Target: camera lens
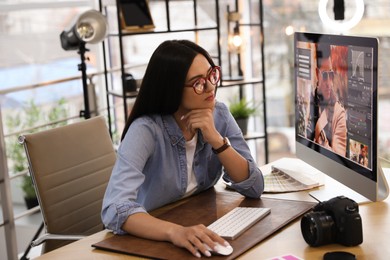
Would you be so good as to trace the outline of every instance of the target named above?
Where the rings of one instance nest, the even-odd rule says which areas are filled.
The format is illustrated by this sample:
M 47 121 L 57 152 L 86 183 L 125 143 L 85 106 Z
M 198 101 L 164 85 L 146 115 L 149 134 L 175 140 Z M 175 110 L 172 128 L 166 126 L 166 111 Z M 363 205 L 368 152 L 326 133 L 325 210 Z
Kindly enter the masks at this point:
M 304 238 L 307 243 L 311 246 L 318 246 L 328 244 L 334 242 L 335 234 L 335 224 L 332 217 L 324 212 L 311 212 L 304 215 L 301 220 L 301 231 Z

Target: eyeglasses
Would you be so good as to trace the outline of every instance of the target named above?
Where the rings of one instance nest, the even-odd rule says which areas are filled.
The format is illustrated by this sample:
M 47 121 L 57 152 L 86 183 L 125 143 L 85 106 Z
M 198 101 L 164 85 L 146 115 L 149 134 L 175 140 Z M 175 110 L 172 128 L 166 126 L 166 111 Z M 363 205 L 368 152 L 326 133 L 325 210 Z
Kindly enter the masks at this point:
M 322 76 L 322 79 L 325 81 L 329 79 L 332 80 L 334 79 L 334 71 L 332 70 L 328 71 L 320 71 Z
M 206 83 L 207 79 L 212 85 L 217 85 L 220 79 L 221 72 L 221 68 L 218 66 L 214 66 L 207 75 L 206 77 L 201 77 L 196 80 L 192 85 L 185 85 L 185 87 L 191 87 L 193 88 L 195 93 L 199 95 L 203 94 L 206 90 L 207 88 Z

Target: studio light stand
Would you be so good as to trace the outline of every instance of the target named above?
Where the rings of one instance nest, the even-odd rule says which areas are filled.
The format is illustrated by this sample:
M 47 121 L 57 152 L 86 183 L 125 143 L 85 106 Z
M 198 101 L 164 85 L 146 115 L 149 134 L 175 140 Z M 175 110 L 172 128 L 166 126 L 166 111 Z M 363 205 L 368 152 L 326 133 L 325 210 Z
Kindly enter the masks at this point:
M 81 71 L 82 75 L 83 96 L 84 102 L 84 110 L 80 110 L 80 117 L 84 117 L 86 119 L 90 118 L 91 116 L 89 101 L 88 85 L 87 80 L 86 66 L 85 59 L 86 61 L 85 55 L 86 51 L 90 50 L 86 48 L 86 44 L 83 42 L 79 44 L 79 49 L 78 53 L 80 54 L 81 62 L 78 66 L 78 70 Z
M 87 43 L 95 44 L 100 42 L 106 37 L 108 29 L 108 24 L 106 18 L 99 12 L 95 10 L 90 10 L 81 14 L 76 20 L 73 26 L 69 29 L 63 31 L 60 35 L 61 45 L 64 50 L 78 50 L 78 54 L 80 54 L 81 63 L 78 65 L 78 69 L 82 74 L 83 95 L 84 103 L 84 110 L 80 110 L 80 117 L 87 119 L 91 117 L 88 86 L 86 69 L 87 69 L 85 61 L 86 60 L 85 53 L 90 50 L 85 47 Z

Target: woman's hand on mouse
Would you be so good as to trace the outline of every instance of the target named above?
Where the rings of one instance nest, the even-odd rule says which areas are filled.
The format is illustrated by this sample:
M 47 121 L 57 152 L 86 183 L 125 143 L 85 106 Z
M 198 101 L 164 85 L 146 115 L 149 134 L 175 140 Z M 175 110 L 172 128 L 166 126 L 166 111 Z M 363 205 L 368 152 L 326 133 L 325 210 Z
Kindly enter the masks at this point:
M 169 238 L 172 243 L 177 246 L 185 248 L 192 253 L 195 257 L 201 257 L 201 253 L 202 254 L 208 257 L 211 256 L 211 252 L 206 248 L 205 243 L 211 248 L 215 247 L 215 243 L 224 244 L 228 243 L 222 238 L 202 224 L 198 225 L 188 227 L 178 226 L 169 231 Z

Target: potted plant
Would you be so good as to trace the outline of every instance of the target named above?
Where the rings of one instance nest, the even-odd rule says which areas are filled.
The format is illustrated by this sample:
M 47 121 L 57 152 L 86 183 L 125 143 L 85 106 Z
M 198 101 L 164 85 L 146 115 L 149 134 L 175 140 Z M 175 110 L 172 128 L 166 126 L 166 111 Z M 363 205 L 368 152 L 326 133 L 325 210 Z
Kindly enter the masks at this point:
M 27 171 L 27 166 L 25 153 L 23 147 L 19 143 L 16 134 L 7 139 L 6 138 L 7 155 L 9 162 L 10 168 L 14 174 L 21 173 Z M 11 132 L 19 131 L 24 128 L 31 128 L 33 123 L 37 121 L 39 116 L 40 112 L 37 106 L 31 101 L 28 105 L 28 107 L 24 108 L 25 115 L 26 116 L 22 117 L 21 113 L 12 114 L 6 117 L 6 124 L 8 128 Z M 30 209 L 38 205 L 38 201 L 36 197 L 35 191 L 32 183 L 30 175 L 23 175 L 20 186 L 23 192 L 23 196 L 27 209 Z
M 21 187 L 23 191 L 24 195 L 24 199 L 27 209 L 30 209 L 38 205 L 38 202 L 33 184 L 32 185 L 32 180 L 30 175 L 25 175 L 27 176 L 23 176 L 23 179 Z
M 248 120 L 250 116 L 255 114 L 257 110 L 257 105 L 252 102 L 246 100 L 246 98 L 242 98 L 242 99 L 237 100 L 230 103 L 229 109 L 234 118 L 241 129 L 244 135 L 248 133 L 247 132 Z
M 54 122 L 67 117 L 67 110 L 65 106 L 66 102 L 64 99 L 60 99 L 56 106 L 50 109 L 49 113 L 45 116 L 42 110 L 32 100 L 24 110 L 24 117 L 22 117 L 20 113 L 6 117 L 6 125 L 10 131 L 19 131 L 23 129 L 33 129 L 35 124 L 36 124 L 44 119 L 50 122 Z M 7 139 L 7 156 L 10 162 L 11 168 L 14 173 L 19 173 L 27 170 L 27 160 L 23 146 L 19 144 L 16 135 Z M 34 187 L 32 181 L 30 174 L 22 176 L 21 187 L 27 209 L 33 208 L 38 205 L 38 203 Z M 63 122 L 61 122 L 48 126 L 52 128 L 57 126 L 67 124 Z

